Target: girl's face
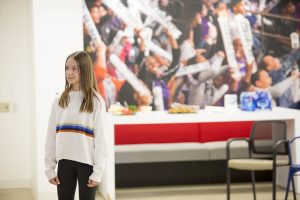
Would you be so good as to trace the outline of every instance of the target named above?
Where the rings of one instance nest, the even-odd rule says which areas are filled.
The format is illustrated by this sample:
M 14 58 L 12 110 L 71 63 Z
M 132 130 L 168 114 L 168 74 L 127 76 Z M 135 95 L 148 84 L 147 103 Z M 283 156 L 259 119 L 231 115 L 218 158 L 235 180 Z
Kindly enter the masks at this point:
M 79 90 L 80 86 L 80 70 L 78 65 L 76 61 L 73 57 L 70 57 L 67 61 L 65 67 L 65 77 L 67 81 L 71 86 L 73 90 Z

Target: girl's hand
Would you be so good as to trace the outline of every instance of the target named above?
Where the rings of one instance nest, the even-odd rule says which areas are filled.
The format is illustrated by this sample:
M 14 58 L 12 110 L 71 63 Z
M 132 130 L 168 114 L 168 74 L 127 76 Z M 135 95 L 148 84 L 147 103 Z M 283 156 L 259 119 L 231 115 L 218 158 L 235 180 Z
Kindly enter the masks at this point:
M 57 176 L 49 180 L 50 183 L 54 185 L 56 185 L 60 184 L 60 182 Z
M 94 187 L 98 185 L 100 183 L 95 181 L 94 181 L 90 179 L 89 178 L 87 186 L 90 187 Z

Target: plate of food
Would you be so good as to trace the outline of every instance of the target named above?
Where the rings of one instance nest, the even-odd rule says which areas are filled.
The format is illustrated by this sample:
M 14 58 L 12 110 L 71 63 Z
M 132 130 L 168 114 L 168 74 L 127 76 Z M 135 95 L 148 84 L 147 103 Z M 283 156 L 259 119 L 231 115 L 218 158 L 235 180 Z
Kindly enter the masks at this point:
M 107 110 L 114 115 L 135 115 L 137 111 L 136 107 L 132 106 L 125 107 L 119 104 L 114 104 L 116 105 L 111 105 L 109 109 Z
M 199 106 L 193 105 L 181 104 L 175 103 L 177 104 L 172 104 L 170 109 L 168 109 L 168 113 L 173 114 L 180 114 L 193 113 L 197 113 L 199 109 Z

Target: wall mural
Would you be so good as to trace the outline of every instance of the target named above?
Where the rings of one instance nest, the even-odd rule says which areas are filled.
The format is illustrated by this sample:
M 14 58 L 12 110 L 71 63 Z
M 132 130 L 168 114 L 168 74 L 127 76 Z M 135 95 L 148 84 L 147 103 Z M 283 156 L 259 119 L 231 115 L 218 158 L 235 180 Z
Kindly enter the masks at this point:
M 300 29 L 300 2 L 291 0 L 173 0 L 86 0 L 83 5 L 84 48 L 92 57 L 95 69 L 98 88 L 108 107 L 118 102 L 123 105 L 140 107 L 150 104 L 154 110 L 165 110 L 176 104 L 196 105 L 202 108 L 207 105 L 224 105 L 224 94 L 236 94 L 239 99 L 244 92 L 266 91 L 277 106 L 299 109 L 300 105 L 299 73 L 300 55 L 299 39 Z

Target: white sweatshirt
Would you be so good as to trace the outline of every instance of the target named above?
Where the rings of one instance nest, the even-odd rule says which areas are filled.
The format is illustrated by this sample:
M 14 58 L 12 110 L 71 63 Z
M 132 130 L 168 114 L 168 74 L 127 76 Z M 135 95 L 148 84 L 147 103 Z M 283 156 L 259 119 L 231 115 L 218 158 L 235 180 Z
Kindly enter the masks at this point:
M 91 113 L 79 111 L 83 97 L 83 93 L 80 91 L 71 91 L 69 94 L 70 100 L 67 108 L 61 108 L 58 104 L 60 96 L 56 98 L 53 103 L 48 127 L 48 131 L 45 148 L 45 172 L 49 180 L 57 176 L 55 170 L 58 161 L 62 159 L 66 159 L 88 164 L 93 166 L 93 172 L 90 177 L 90 179 L 100 183 L 103 174 L 107 157 L 107 149 L 105 139 L 105 109 L 106 107 L 104 101 L 98 93 L 96 93 L 93 99 L 94 107 L 94 111 Z

